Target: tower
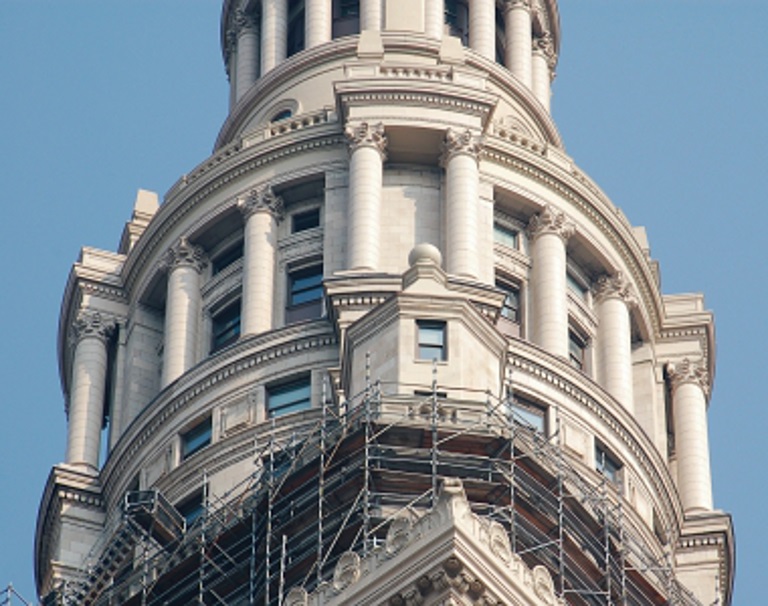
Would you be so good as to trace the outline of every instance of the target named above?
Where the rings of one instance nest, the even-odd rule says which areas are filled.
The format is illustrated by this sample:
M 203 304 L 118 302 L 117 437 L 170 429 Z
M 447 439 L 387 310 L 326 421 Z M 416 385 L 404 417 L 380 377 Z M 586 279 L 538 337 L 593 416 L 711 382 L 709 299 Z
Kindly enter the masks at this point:
M 70 422 L 66 462 L 54 468 L 43 498 L 37 542 L 37 574 L 42 594 L 76 603 L 357 603 L 455 600 L 459 603 L 665 603 L 727 602 L 733 570 L 729 518 L 712 509 L 706 438 L 706 405 L 713 364 L 712 320 L 698 296 L 662 296 L 642 229 L 632 228 L 564 152 L 548 110 L 549 85 L 560 37 L 556 3 L 410 2 L 225 2 L 221 33 L 233 104 L 212 156 L 178 182 L 160 205 L 152 194 L 141 192 L 116 254 L 86 248 L 72 271 L 62 310 L 60 357 Z M 103 426 L 110 456 L 99 459 Z

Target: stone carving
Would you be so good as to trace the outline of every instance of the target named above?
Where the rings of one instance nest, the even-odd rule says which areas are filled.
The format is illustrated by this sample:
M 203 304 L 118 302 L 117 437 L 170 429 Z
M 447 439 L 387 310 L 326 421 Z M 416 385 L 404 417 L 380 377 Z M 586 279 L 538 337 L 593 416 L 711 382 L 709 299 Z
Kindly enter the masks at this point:
M 536 565 L 532 571 L 534 593 L 546 604 L 553 605 L 556 603 L 557 599 L 555 595 L 554 583 L 550 574 L 546 567 L 542 565 Z
M 194 269 L 199 273 L 206 266 L 207 262 L 204 251 L 201 247 L 192 245 L 185 236 L 182 236 L 176 246 L 173 247 L 167 251 L 164 261 L 165 265 L 172 270 L 178 267 L 190 267 Z
M 363 122 L 357 125 L 348 125 L 345 130 L 345 135 L 348 141 L 350 152 L 355 153 L 353 152 L 362 147 L 370 147 L 375 149 L 382 155 L 382 161 L 386 159 L 386 151 L 387 139 L 383 123 L 372 125 L 366 122 Z
M 355 584 L 359 579 L 361 575 L 361 561 L 359 555 L 351 550 L 342 554 L 338 561 L 334 571 L 333 586 L 336 591 L 340 592 L 351 585 Z
M 283 212 L 284 207 L 282 198 L 276 195 L 270 185 L 262 185 L 252 189 L 237 199 L 237 207 L 244 214 L 246 221 L 254 214 L 258 212 L 270 212 L 277 221 L 281 221 L 284 215 Z
M 238 35 L 245 30 L 257 31 L 257 23 L 253 16 L 241 9 L 236 9 L 233 21 Z
M 73 323 L 73 336 L 76 341 L 89 337 L 93 338 L 97 338 L 105 342 L 115 328 L 115 322 L 111 319 L 104 318 L 100 312 L 88 310 L 81 310 Z
M 622 272 L 617 272 L 616 274 L 610 275 L 602 275 L 597 279 L 592 288 L 592 292 L 596 303 L 599 303 L 609 298 L 618 298 L 624 301 L 628 307 L 636 305 L 636 300 L 633 294 L 632 286 L 626 279 Z
M 492 553 L 498 557 L 504 564 L 509 564 L 512 560 L 512 551 L 510 541 L 506 531 L 502 525 L 496 521 L 492 521 L 489 526 L 488 531 L 488 535 L 489 547 Z
M 454 156 L 462 154 L 468 155 L 477 160 L 482 149 L 483 145 L 483 138 L 474 136 L 470 130 L 458 132 L 450 127 L 446 132 L 442 147 L 443 152 L 441 160 L 444 167 Z
M 389 556 L 393 556 L 399 552 L 409 543 L 412 524 L 409 518 L 401 516 L 394 519 L 391 523 L 388 530 L 386 538 L 386 552 Z
M 510 10 L 518 8 L 522 8 L 528 10 L 532 9 L 532 0 L 506 0 L 505 5 L 506 10 Z
M 682 385 L 686 383 L 691 383 L 699 386 L 707 397 L 710 389 L 709 379 L 709 375 L 706 364 L 704 360 L 694 361 L 686 358 L 678 363 L 668 363 L 667 370 L 673 392 L 677 390 Z
M 308 606 L 308 593 L 304 588 L 300 587 L 293 587 L 288 593 L 284 602 L 286 606 Z
M 575 233 L 575 227 L 573 223 L 569 221 L 566 215 L 551 205 L 547 205 L 539 214 L 533 216 L 529 222 L 527 231 L 530 240 L 534 240 L 541 235 L 546 234 L 554 234 L 560 236 L 565 243 Z

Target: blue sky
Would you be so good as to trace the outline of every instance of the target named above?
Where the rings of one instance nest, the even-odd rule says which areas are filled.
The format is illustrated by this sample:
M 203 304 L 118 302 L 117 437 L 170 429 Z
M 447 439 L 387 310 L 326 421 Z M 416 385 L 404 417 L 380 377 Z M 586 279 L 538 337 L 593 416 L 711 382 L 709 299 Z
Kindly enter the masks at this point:
M 56 333 L 60 300 L 69 270 L 83 244 L 114 251 L 139 187 L 164 193 L 178 177 L 206 158 L 225 115 L 228 92 L 218 44 L 219 0 L 67 0 L 0 0 L 0 260 L 0 315 L 6 346 L 0 350 L 0 409 L 5 422 L 0 443 L 0 588 L 11 582 L 28 598 L 33 597 L 32 552 L 37 505 L 50 467 L 63 458 L 66 428 L 56 360 Z M 718 347 L 717 375 L 710 411 L 710 431 L 716 506 L 733 513 L 737 536 L 736 605 L 763 602 L 762 565 L 768 535 L 762 505 L 768 431 L 766 399 L 758 384 L 767 366 L 768 323 L 761 309 L 768 299 L 765 236 L 767 190 L 765 145 L 768 140 L 768 40 L 762 29 L 768 21 L 766 0 L 560 0 L 563 38 L 552 109 L 569 153 L 636 225 L 647 226 L 653 256 L 661 262 L 664 293 L 703 291 L 716 316 Z

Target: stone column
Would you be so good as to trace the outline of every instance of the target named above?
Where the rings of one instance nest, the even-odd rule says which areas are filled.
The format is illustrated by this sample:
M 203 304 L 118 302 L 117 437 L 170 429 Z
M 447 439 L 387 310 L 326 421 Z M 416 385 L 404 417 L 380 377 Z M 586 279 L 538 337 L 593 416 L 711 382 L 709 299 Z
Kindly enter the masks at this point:
M 444 0 L 425 0 L 425 34 L 429 37 L 441 40 L 443 36 L 445 20 L 444 11 Z
M 259 35 L 256 22 L 252 16 L 239 9 L 235 15 L 235 24 L 237 28 L 236 36 L 235 67 L 235 103 L 240 100 L 256 81 L 258 77 L 259 65 Z
M 479 154 L 482 148 L 482 139 L 473 135 L 469 130 L 460 133 L 448 128 L 443 144 L 442 163 L 445 169 L 445 182 L 446 234 L 445 243 L 447 262 L 446 268 L 448 273 L 478 280 L 478 250 L 477 243 L 479 192 Z
M 506 0 L 505 10 L 506 52 L 505 63 L 507 68 L 525 85 L 530 88 L 532 84 L 532 33 L 531 10 L 531 0 Z
M 552 75 L 556 61 L 556 56 L 552 39 L 549 33 L 545 34 L 535 39 L 533 44 L 532 63 L 532 90 L 538 101 L 549 111 L 551 98 L 551 87 Z
M 705 361 L 695 362 L 686 358 L 682 362 L 668 365 L 667 368 L 672 390 L 678 489 L 685 513 L 710 511 L 713 506 L 706 411 L 707 400 L 709 395 L 709 379 Z
M 244 255 L 242 280 L 241 331 L 244 336 L 267 331 L 273 328 L 273 308 L 275 271 L 277 240 L 277 224 L 282 218 L 283 206 L 282 199 L 275 195 L 270 186 L 264 186 L 249 192 L 238 200 L 238 206 L 244 216 Z
M 474 50 L 491 61 L 495 61 L 495 4 L 494 0 L 470 0 L 469 5 L 469 46 Z
M 550 353 L 567 359 L 569 350 L 567 293 L 566 280 L 566 243 L 574 232 L 574 226 L 563 213 L 551 206 L 546 206 L 540 213 L 532 218 L 528 227 L 529 238 L 532 244 L 531 258 L 532 264 L 530 283 L 533 321 L 532 326 L 532 340 Z
M 596 305 L 598 323 L 596 343 L 597 365 L 597 381 L 627 409 L 630 413 L 634 415 L 633 384 L 631 350 L 631 331 L 629 310 L 634 301 L 631 292 L 631 287 L 621 272 L 611 276 L 601 276 L 593 288 L 593 294 Z
M 345 131 L 350 147 L 347 230 L 347 268 L 355 270 L 375 270 L 379 267 L 380 245 L 381 201 L 383 172 L 383 163 L 386 158 L 386 137 L 383 124 L 370 125 L 365 122 L 355 126 L 347 126 Z
M 161 380 L 161 387 L 165 387 L 179 377 L 196 362 L 201 307 L 200 274 L 206 263 L 202 248 L 191 245 L 183 236 L 177 245 L 167 252 L 165 262 L 169 268 L 165 316 L 164 346 L 163 365 Z
M 72 367 L 72 377 L 69 404 L 67 450 L 65 462 L 69 464 L 85 467 L 94 471 L 98 470 L 103 412 L 105 397 L 107 362 L 107 338 L 114 327 L 114 323 L 106 320 L 97 312 L 80 312 L 74 326 L 74 333 L 76 342 Z
M 262 30 L 261 41 L 262 45 L 261 62 L 261 74 L 264 75 L 285 59 L 287 54 L 287 34 L 288 4 L 287 0 L 262 0 Z
M 332 27 L 331 0 L 305 0 L 305 34 L 306 48 L 311 48 L 330 41 L 332 37 Z

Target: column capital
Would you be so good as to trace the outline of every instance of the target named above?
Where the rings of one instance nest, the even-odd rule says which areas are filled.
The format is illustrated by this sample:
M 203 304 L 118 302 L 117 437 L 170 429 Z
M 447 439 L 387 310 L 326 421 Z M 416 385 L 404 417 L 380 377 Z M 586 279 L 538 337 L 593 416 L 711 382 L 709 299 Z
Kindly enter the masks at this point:
M 474 136 L 471 131 L 467 129 L 462 132 L 450 128 L 446 131 L 442 147 L 441 163 L 444 165 L 453 157 L 461 154 L 470 156 L 477 161 L 482 150 L 484 142 L 482 137 Z
M 600 303 L 605 300 L 612 298 L 619 299 L 626 303 L 628 308 L 637 304 L 632 286 L 626 279 L 621 271 L 611 275 L 606 274 L 602 275 L 597 279 L 592 287 L 592 293 L 596 303 Z
M 345 129 L 345 135 L 347 138 L 351 153 L 362 147 L 370 147 L 376 149 L 382 157 L 382 161 L 386 159 L 386 147 L 388 142 L 383 124 L 384 123 L 370 124 L 366 121 L 356 125 L 347 125 Z
M 200 273 L 207 264 L 207 260 L 204 251 L 202 247 L 192 245 L 185 236 L 182 236 L 177 244 L 167 251 L 163 260 L 165 266 L 172 270 L 178 267 L 190 267 Z
M 258 33 L 258 25 L 255 19 L 252 15 L 241 9 L 236 9 L 233 20 L 235 35 L 239 35 L 245 31 L 252 31 Z
M 508 11 L 508 10 L 519 9 L 524 9 L 530 11 L 532 8 L 533 0 L 504 0 L 504 9 Z
M 237 199 L 237 207 L 242 213 L 246 221 L 253 215 L 260 212 L 265 212 L 270 214 L 278 221 L 282 221 L 284 214 L 284 206 L 282 198 L 276 195 L 270 185 L 263 185 L 252 189 Z
M 685 358 L 680 362 L 668 363 L 666 367 L 668 376 L 670 380 L 673 393 L 683 384 L 693 384 L 699 387 L 704 392 L 705 398 L 709 396 L 710 389 L 709 374 L 705 360 L 702 359 L 695 361 Z
M 551 205 L 547 205 L 541 212 L 533 216 L 529 222 L 527 230 L 530 239 L 534 240 L 543 234 L 554 234 L 560 236 L 565 243 L 575 233 L 575 226 L 562 211 L 560 211 Z
M 111 335 L 116 325 L 115 321 L 111 318 L 105 318 L 100 312 L 91 310 L 81 310 L 77 316 L 73 323 L 73 338 L 76 343 L 86 338 L 95 338 L 103 342 Z

